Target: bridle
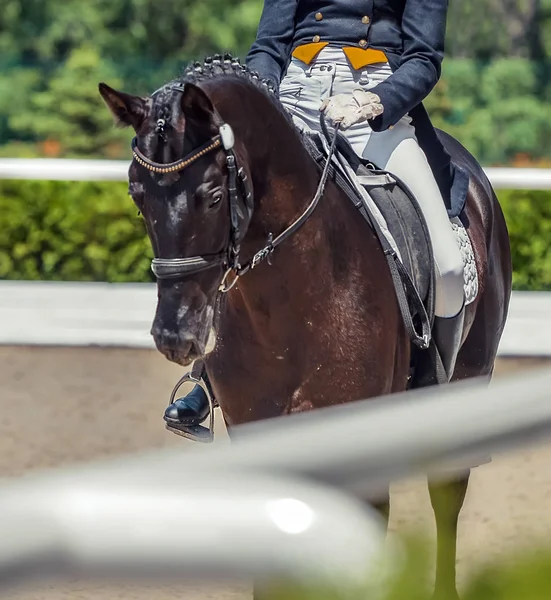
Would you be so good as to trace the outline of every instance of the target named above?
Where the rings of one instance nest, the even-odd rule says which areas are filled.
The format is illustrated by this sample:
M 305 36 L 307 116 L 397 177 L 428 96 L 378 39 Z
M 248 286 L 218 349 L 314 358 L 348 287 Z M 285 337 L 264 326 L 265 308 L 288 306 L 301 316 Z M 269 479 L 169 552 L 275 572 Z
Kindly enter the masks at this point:
M 218 149 L 223 149 L 226 156 L 226 164 L 228 172 L 228 184 L 230 215 L 230 241 L 226 251 L 216 254 L 171 259 L 159 258 L 153 259 L 151 268 L 157 279 L 174 279 L 182 277 L 222 265 L 226 273 L 239 270 L 239 258 L 241 237 L 238 207 L 239 199 L 238 182 L 249 217 L 253 209 L 253 195 L 243 168 L 238 169 L 236 157 L 233 150 L 234 144 L 234 136 L 231 127 L 224 123 L 219 129 L 219 134 L 180 160 L 170 163 L 157 163 L 149 159 L 139 150 L 136 137 L 132 141 L 132 149 L 134 160 L 141 166 L 154 173 L 165 174 L 180 172 L 204 156 Z M 162 124 L 158 122 L 157 127 L 161 128 Z
M 300 217 L 274 239 L 272 233 L 268 237 L 267 244 L 253 256 L 251 260 L 242 266 L 239 259 L 242 237 L 239 225 L 239 205 L 240 195 L 250 220 L 254 208 L 253 192 L 243 167 L 239 168 L 234 150 L 235 140 L 233 131 L 230 125 L 224 123 L 219 128 L 218 134 L 183 158 L 171 163 L 157 163 L 147 158 L 139 149 L 136 136 L 132 141 L 133 159 L 137 164 L 151 172 L 161 174 L 180 172 L 204 156 L 214 151 L 224 150 L 228 175 L 228 185 L 230 220 L 230 240 L 226 250 L 217 254 L 165 259 L 156 257 L 152 260 L 151 269 L 158 280 L 176 279 L 213 268 L 221 265 L 225 273 L 220 286 L 220 291 L 226 293 L 235 285 L 239 278 L 265 260 L 270 258 L 276 247 L 292 235 L 305 223 L 316 207 L 323 194 L 328 176 L 330 163 L 335 149 L 338 127 L 333 138 L 329 156 L 326 162 L 315 196 Z M 157 123 L 157 131 L 164 136 L 164 120 L 160 119 Z M 170 89 L 183 92 L 184 87 L 178 86 Z M 226 283 L 233 272 L 234 276 L 232 283 Z

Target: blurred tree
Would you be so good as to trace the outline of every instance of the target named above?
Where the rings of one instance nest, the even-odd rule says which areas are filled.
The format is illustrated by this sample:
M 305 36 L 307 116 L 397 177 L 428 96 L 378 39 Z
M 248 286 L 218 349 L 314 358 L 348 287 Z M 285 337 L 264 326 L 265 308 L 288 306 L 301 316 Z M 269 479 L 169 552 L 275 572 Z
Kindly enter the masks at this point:
M 113 156 L 127 152 L 124 134 L 113 130 L 111 121 L 96 97 L 99 78 L 134 93 L 146 94 L 176 75 L 187 61 L 217 52 L 230 51 L 243 57 L 254 37 L 262 7 L 262 0 L 99 0 L 0 0 L 0 154 L 54 153 L 84 155 L 89 152 Z M 551 0 L 450 0 L 447 49 L 442 82 L 426 102 L 436 123 L 457 137 L 484 162 L 513 161 L 520 151 L 529 159 L 551 158 L 551 142 L 548 123 L 551 110 Z
M 514 57 L 543 58 L 544 54 L 540 24 L 546 13 L 548 0 L 452 0 L 449 8 L 448 49 L 450 56 L 475 58 L 487 60 L 497 56 L 510 56 Z
M 527 160 L 539 158 L 551 158 L 551 134 L 550 105 L 543 93 L 546 81 L 542 81 L 540 68 L 531 61 L 524 59 L 498 59 L 485 66 L 468 59 L 449 59 L 445 63 L 441 82 L 427 100 L 427 106 L 436 125 L 459 138 L 462 143 L 481 160 L 488 164 L 501 164 L 513 162 L 521 155 Z
M 62 154 L 85 155 L 89 152 L 115 151 L 122 134 L 113 131 L 112 121 L 99 100 L 96 85 L 102 78 L 115 86 L 119 85 L 135 93 L 145 94 L 177 75 L 187 61 L 218 51 L 227 50 L 244 55 L 253 38 L 261 11 L 260 0 L 211 0 L 207 3 L 190 0 L 32 0 L 0 0 L 0 140 L 1 145 L 15 138 L 20 142 L 38 142 L 55 155 L 56 144 L 49 143 L 53 137 L 59 142 L 58 149 Z
M 84 46 L 72 51 L 68 58 L 53 74 L 46 89 L 35 94 L 31 99 L 31 110 L 20 112 L 11 116 L 10 125 L 12 129 L 25 135 L 31 134 L 38 139 L 44 140 L 44 153 L 51 156 L 64 155 L 72 156 L 119 155 L 128 145 L 128 133 L 114 128 L 112 118 L 104 106 L 97 90 L 97 82 L 108 78 L 115 86 L 121 84 L 108 64 L 103 63 L 96 51 L 88 47 Z

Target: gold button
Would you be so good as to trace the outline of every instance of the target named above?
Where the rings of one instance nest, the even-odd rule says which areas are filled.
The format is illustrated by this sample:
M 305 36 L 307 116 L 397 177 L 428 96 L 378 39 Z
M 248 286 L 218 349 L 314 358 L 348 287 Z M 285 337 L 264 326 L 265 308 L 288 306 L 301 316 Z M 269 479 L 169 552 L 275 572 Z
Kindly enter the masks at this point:
M 392 125 L 391 125 L 387 128 L 390 130 L 391 130 L 395 127 Z
M 369 16 L 366 16 L 362 17 L 362 23 L 364 24 L 368 24 L 370 23 L 370 19 Z
M 321 21 L 323 18 L 323 14 L 321 12 L 317 12 L 319 13 L 316 13 L 315 18 L 317 21 Z
M 359 43 L 360 47 L 364 48 L 367 47 L 368 43 L 366 40 L 363 39 L 359 41 Z
M 320 42 L 321 39 L 319 35 L 315 35 L 312 39 L 313 42 L 316 43 Z

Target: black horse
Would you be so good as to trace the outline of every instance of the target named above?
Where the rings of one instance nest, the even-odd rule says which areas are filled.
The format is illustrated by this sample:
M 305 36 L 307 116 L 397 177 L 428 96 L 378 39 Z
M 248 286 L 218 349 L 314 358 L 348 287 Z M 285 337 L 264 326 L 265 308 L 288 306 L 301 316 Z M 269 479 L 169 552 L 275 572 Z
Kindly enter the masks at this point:
M 320 169 L 303 146 L 303 140 L 276 98 L 258 79 L 235 61 L 214 61 L 187 71 L 181 79 L 167 84 L 150 97 L 131 96 L 100 83 L 100 93 L 120 124 L 135 128 L 135 158 L 129 170 L 130 192 L 144 219 L 156 258 L 154 269 L 158 276 L 158 304 L 152 331 L 158 349 L 170 360 L 185 366 L 202 357 L 228 427 L 248 422 L 403 391 L 408 385 L 411 347 L 398 306 L 395 290 L 379 240 L 335 182 L 329 180 L 322 200 L 303 225 L 270 255 L 270 266 L 265 261 L 243 275 L 217 306 L 220 285 L 230 270 L 250 263 L 272 234 L 283 232 L 302 215 L 319 187 Z M 492 187 L 476 160 L 456 141 L 445 136 L 447 151 L 470 174 L 470 188 L 464 216 L 476 255 L 480 291 L 477 299 L 466 308 L 463 341 L 453 379 L 482 376 L 491 377 L 511 293 L 511 257 L 505 221 Z M 442 537 L 457 533 L 457 521 L 467 488 L 468 476 L 444 486 L 454 499 L 453 504 L 439 502 L 441 487 L 430 485 L 438 530 L 437 591 L 455 593 L 455 549 Z

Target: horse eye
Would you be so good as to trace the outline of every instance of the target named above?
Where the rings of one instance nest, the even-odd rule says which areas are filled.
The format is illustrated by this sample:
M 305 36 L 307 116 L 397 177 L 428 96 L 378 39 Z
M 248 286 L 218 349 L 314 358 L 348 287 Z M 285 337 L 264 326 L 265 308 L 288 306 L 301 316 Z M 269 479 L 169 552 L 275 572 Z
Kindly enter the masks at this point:
M 221 201 L 223 197 L 223 195 L 222 191 L 217 191 L 212 195 L 210 205 L 209 203 L 209 208 L 213 207 Z

